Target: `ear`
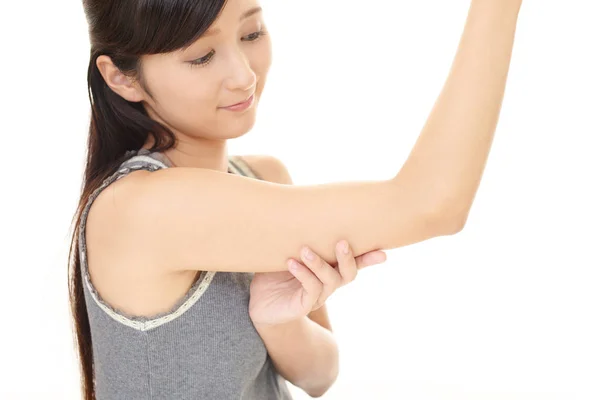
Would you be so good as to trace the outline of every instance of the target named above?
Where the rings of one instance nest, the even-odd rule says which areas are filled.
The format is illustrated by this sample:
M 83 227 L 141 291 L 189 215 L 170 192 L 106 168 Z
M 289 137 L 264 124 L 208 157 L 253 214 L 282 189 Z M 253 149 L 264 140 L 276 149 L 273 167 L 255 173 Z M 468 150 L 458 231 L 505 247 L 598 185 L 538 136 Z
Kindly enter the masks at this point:
M 96 64 L 107 85 L 116 93 L 125 99 L 131 102 L 141 102 L 144 98 L 143 93 L 141 89 L 134 79 L 122 73 L 113 63 L 110 57 L 105 55 L 102 55 L 97 58 Z

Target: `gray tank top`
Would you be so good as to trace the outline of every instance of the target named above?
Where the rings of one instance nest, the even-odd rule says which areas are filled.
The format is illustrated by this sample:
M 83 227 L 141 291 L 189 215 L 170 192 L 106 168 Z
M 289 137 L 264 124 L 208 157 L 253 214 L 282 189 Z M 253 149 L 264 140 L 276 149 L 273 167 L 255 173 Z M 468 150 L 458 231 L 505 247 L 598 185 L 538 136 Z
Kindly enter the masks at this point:
M 95 375 L 95 387 L 98 400 L 198 400 L 202 399 L 219 400 L 241 399 L 246 400 L 288 400 L 292 398 L 284 379 L 276 370 L 263 342 L 249 318 L 249 287 L 253 273 L 243 273 L 202 271 L 186 295 L 168 312 L 149 317 L 127 315 L 103 301 L 90 279 L 86 258 L 85 225 L 91 204 L 103 189 L 132 171 L 142 169 L 153 171 L 172 166 L 167 158 L 159 153 L 142 149 L 126 153 L 128 157 L 115 174 L 109 177 L 89 198 L 82 215 L 79 237 L 84 296 L 91 329 Z M 229 156 L 229 173 L 260 179 L 240 158 Z

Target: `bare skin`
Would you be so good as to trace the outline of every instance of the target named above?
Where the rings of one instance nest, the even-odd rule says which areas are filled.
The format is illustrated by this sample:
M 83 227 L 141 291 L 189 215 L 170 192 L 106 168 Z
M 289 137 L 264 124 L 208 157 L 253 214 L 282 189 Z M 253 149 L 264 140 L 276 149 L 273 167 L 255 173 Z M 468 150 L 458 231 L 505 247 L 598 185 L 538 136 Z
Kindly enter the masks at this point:
M 302 247 L 309 246 L 328 263 L 335 263 L 335 243 L 346 238 L 356 254 L 404 246 L 438 236 L 456 233 L 463 227 L 480 181 L 493 137 L 506 82 L 520 0 L 473 0 L 463 35 L 451 71 L 413 150 L 394 178 L 388 181 L 348 182 L 327 185 L 293 186 L 253 180 L 224 173 L 227 165 L 227 139 L 241 136 L 253 126 L 256 109 L 270 65 L 270 42 L 268 36 L 252 35 L 265 27 L 260 11 L 239 21 L 244 14 L 258 6 L 255 0 L 230 0 L 215 25 L 221 33 L 202 38 L 185 52 L 146 56 L 143 60 L 144 74 L 155 99 L 150 98 L 136 81 L 122 75 L 106 56 L 98 59 L 99 68 L 111 88 L 127 100 L 143 102 L 149 113 L 172 128 L 179 140 L 177 147 L 165 153 L 177 167 L 154 172 L 138 171 L 116 182 L 104 191 L 94 203 L 88 221 L 87 234 L 90 270 L 94 282 L 107 301 L 132 314 L 146 315 L 167 310 L 190 285 L 198 270 L 267 272 L 287 270 L 286 260 L 299 254 Z M 255 96 L 253 105 L 242 113 L 222 108 L 251 96 Z M 191 67 L 189 63 L 214 51 L 213 59 L 204 67 Z M 150 229 L 162 232 L 151 237 L 140 234 Z M 239 207 L 237 198 L 244 198 L 246 207 Z M 205 187 L 220 189 L 206 192 Z M 237 244 L 233 252 L 229 243 Z
M 170 127 L 177 137 L 178 145 L 164 153 L 176 167 L 154 172 L 136 171 L 109 186 L 94 202 L 87 221 L 88 260 L 92 281 L 107 303 L 132 315 L 151 315 L 168 310 L 190 287 L 199 270 L 268 273 L 275 275 L 290 268 L 286 263 L 308 246 L 319 256 L 317 264 L 304 263 L 318 282 L 307 274 L 295 276 L 306 290 L 307 300 L 300 303 L 303 312 L 316 312 L 325 307 L 315 308 L 339 286 L 331 270 L 338 259 L 334 244 L 345 238 L 356 255 L 402 247 L 438 236 L 458 233 L 465 223 L 481 179 L 496 128 L 510 62 L 520 0 L 472 0 L 466 24 L 449 76 L 409 157 L 392 180 L 298 186 L 255 180 L 227 173 L 227 140 L 247 133 L 253 125 L 271 61 L 271 45 L 257 0 L 230 0 L 210 31 L 185 51 L 142 57 L 145 80 L 154 96 L 150 97 L 137 80 L 122 75 L 107 56 L 98 57 L 98 67 L 110 88 L 129 101 L 142 102 L 150 116 Z M 284 323 L 256 325 L 280 374 L 312 395 L 322 395 L 337 377 L 337 347 L 328 329 L 326 313 L 311 316 L 322 323 L 303 317 Z M 227 107 L 250 98 L 254 99 L 243 112 Z M 266 157 L 275 172 L 286 170 L 284 165 L 273 157 Z M 191 65 L 208 61 L 203 67 Z M 149 138 L 144 147 L 153 145 Z

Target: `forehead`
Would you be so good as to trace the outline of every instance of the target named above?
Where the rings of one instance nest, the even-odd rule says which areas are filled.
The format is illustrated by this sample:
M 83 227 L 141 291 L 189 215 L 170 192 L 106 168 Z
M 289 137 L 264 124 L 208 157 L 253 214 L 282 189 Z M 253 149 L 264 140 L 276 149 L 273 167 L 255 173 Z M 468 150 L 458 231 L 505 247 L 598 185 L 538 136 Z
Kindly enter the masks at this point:
M 215 20 L 205 32 L 196 40 L 188 46 L 168 53 L 161 53 L 142 56 L 143 62 L 147 67 L 157 66 L 175 61 L 179 61 L 180 58 L 185 58 L 190 56 L 188 53 L 197 51 L 198 46 L 205 47 L 204 44 L 211 42 L 211 38 L 217 36 L 225 31 L 230 31 L 237 28 L 246 21 L 262 16 L 262 8 L 259 0 L 226 0 L 225 5 L 221 12 Z
M 229 23 L 238 24 L 251 16 L 261 12 L 262 8 L 260 2 L 257 0 L 226 0 L 225 6 L 213 24 L 214 25 L 218 25 L 224 23 L 231 24 Z

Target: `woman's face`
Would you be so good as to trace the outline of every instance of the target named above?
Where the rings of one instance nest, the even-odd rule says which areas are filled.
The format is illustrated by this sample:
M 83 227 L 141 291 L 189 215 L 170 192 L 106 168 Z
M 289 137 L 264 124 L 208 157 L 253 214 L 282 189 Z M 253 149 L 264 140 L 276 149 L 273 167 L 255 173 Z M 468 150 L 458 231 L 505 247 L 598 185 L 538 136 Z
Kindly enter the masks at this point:
M 257 107 L 271 63 L 271 42 L 266 30 L 261 11 L 257 0 L 229 0 L 218 18 L 205 34 L 188 48 L 171 53 L 142 56 L 142 77 L 152 97 L 146 95 L 144 103 L 150 116 L 183 135 L 208 139 L 226 139 L 241 136 L 251 129 L 254 124 Z M 250 101 L 235 107 L 230 106 L 247 101 L 250 97 Z

